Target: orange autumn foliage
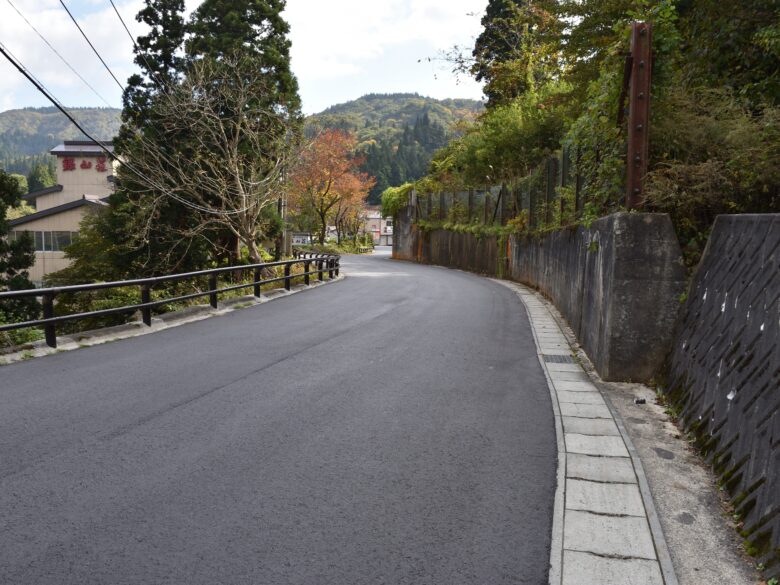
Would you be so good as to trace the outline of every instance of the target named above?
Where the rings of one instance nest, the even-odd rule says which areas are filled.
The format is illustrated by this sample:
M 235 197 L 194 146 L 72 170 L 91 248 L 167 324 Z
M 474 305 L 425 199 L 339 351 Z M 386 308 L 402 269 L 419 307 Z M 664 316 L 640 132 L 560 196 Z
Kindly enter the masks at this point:
M 313 213 L 317 217 L 319 225 L 318 240 L 324 244 L 329 221 L 339 227 L 342 218 L 349 214 L 357 207 L 361 207 L 375 181 L 365 173 L 359 171 L 361 160 L 353 155 L 357 142 L 355 136 L 340 130 L 330 129 L 324 131 L 307 144 L 302 150 L 290 174 L 288 184 L 288 202 L 292 210 L 299 213 Z

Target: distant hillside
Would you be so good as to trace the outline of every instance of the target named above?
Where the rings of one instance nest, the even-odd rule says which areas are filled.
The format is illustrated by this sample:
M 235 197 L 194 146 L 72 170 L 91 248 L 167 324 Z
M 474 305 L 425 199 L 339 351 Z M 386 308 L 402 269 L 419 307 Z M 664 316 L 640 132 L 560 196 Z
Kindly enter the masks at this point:
M 365 156 L 364 170 L 378 179 L 371 195 L 371 202 L 377 203 L 382 191 L 389 186 L 395 186 L 419 178 L 425 174 L 433 152 L 447 143 L 457 122 L 472 119 L 483 110 L 482 102 L 465 99 L 437 100 L 416 94 L 370 94 L 346 103 L 335 105 L 318 114 L 307 117 L 306 132 L 310 137 L 320 128 L 338 128 L 357 133 L 360 149 Z M 11 110 L 0 113 L 0 166 L 10 172 L 28 174 L 34 164 L 48 161 L 46 152 L 64 140 L 84 138 L 79 131 L 54 107 Z M 115 137 L 120 125 L 120 110 L 107 108 L 72 108 L 71 110 L 97 138 L 107 140 Z
M 399 93 L 395 94 L 369 94 L 352 101 L 332 106 L 320 113 L 307 117 L 307 126 L 310 133 L 312 127 L 339 128 L 356 132 L 361 141 L 397 137 L 402 134 L 405 127 L 414 125 L 417 119 L 427 112 L 431 122 L 442 126 L 448 130 L 458 121 L 473 118 L 484 109 L 483 102 L 466 99 L 452 99 L 438 100 L 421 96 L 417 94 Z
M 378 203 L 381 192 L 390 186 L 396 186 L 419 178 L 426 174 L 433 153 L 448 142 L 458 122 L 475 118 L 483 109 L 482 102 L 465 99 L 438 100 L 413 94 L 370 94 L 352 101 L 330 107 L 321 113 L 307 117 L 306 132 L 309 137 L 321 128 L 337 128 L 357 133 L 360 147 L 366 158 L 362 170 L 377 178 L 377 183 L 371 194 L 370 203 Z
M 53 107 L 45 108 L 29 108 L 0 112 L 0 165 L 9 171 L 27 174 L 31 165 L 50 149 L 66 139 L 83 139 L 82 135 L 69 121 L 66 117 Z M 108 140 L 115 136 L 119 128 L 121 110 L 108 108 L 70 108 L 73 113 L 89 132 L 99 139 Z

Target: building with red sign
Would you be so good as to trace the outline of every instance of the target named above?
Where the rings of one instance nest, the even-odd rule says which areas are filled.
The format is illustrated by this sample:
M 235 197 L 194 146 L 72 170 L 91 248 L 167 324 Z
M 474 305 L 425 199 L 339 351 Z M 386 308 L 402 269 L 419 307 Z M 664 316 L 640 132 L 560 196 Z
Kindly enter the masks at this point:
M 113 163 L 101 146 L 91 141 L 66 141 L 49 151 L 56 159 L 56 172 L 57 184 L 53 187 L 30 193 L 22 197 L 37 209 L 35 213 L 9 222 L 11 229 L 10 238 L 16 238 L 23 232 L 30 232 L 35 242 L 35 263 L 30 272 L 31 281 L 39 285 L 47 274 L 65 268 L 69 263 L 64 254 L 64 249 L 78 232 L 81 219 L 92 209 L 106 205 L 105 199 L 113 192 Z M 113 152 L 113 145 L 107 143 L 108 150 Z

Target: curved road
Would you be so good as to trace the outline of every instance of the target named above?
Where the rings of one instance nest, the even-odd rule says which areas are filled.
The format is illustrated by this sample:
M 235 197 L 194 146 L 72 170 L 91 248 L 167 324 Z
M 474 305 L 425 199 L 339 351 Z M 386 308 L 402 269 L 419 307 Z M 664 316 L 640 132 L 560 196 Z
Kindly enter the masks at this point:
M 370 257 L 344 257 L 345 281 L 218 317 L 140 337 L 0 367 L 0 584 L 360 585 L 546 584 L 555 477 L 556 447 L 551 404 L 524 309 L 512 291 L 483 278 L 461 272 L 394 261 L 379 253 Z

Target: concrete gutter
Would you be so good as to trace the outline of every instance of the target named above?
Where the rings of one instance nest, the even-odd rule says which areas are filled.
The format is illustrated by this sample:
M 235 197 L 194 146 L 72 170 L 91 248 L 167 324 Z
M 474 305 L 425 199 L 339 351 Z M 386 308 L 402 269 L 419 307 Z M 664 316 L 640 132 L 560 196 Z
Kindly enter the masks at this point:
M 153 333 L 197 321 L 218 316 L 292 295 L 325 285 L 341 281 L 347 277 L 341 273 L 338 277 L 322 281 L 315 281 L 308 285 L 296 285 L 289 292 L 282 288 L 270 290 L 258 298 L 251 295 L 232 298 L 220 302 L 219 308 L 215 309 L 208 305 L 197 305 L 159 315 L 152 319 L 152 327 L 147 327 L 140 320 L 117 326 L 76 333 L 57 337 L 58 347 L 54 349 L 47 346 L 44 341 L 38 341 L 28 345 L 12 348 L 10 352 L 0 355 L 0 366 L 16 362 L 119 340 Z
M 559 455 L 550 558 L 549 585 L 679 585 L 641 463 L 620 418 L 582 367 L 564 330 L 565 326 L 554 308 L 541 295 L 522 285 L 493 279 L 497 283 L 512 289 L 520 298 L 526 308 L 538 349 L 539 359 L 547 379 L 554 410 Z

